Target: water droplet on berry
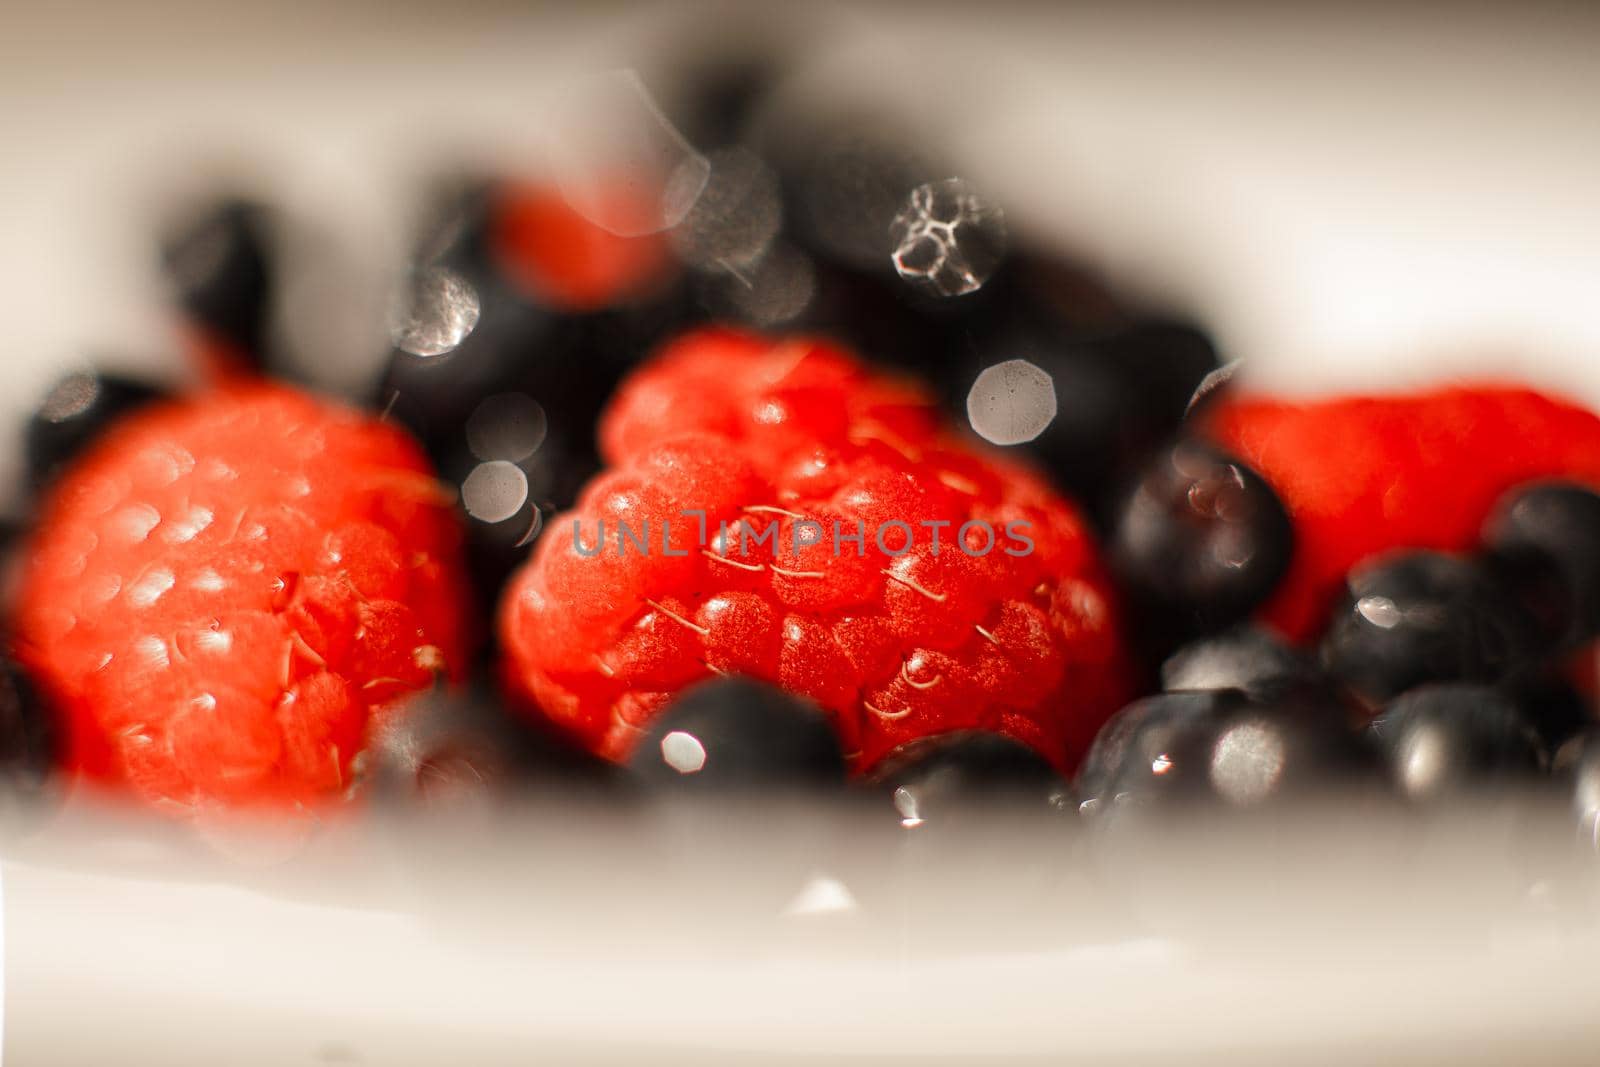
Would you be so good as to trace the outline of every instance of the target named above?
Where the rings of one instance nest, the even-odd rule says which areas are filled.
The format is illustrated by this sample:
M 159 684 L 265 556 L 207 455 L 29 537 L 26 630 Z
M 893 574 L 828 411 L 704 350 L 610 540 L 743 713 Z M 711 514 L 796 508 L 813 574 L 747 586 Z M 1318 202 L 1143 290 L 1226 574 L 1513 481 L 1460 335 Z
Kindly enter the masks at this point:
M 1033 363 L 1023 359 L 1013 359 L 985 368 L 973 383 L 967 398 L 968 419 L 974 431 L 987 440 L 998 445 L 1017 445 L 1033 440 L 1048 427 L 1057 415 L 1057 398 L 1052 377 Z
M 453 351 L 476 328 L 481 308 L 477 291 L 460 275 L 442 268 L 431 268 L 420 272 L 413 280 L 408 303 L 393 332 L 395 347 L 418 357 L 434 357 Z
M 505 521 L 518 513 L 528 499 L 529 489 L 526 476 L 522 470 L 513 463 L 502 460 L 494 460 L 478 464 L 461 484 L 462 502 L 469 515 L 478 520 L 492 523 Z

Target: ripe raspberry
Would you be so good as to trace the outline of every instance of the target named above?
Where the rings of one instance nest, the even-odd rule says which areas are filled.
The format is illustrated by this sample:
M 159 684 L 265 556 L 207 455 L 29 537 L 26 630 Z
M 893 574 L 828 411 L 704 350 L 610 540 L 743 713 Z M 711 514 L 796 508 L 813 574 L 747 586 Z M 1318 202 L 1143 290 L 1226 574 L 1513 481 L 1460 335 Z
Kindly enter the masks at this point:
M 275 385 L 244 385 L 185 401 L 155 405 L 116 423 L 66 474 L 44 502 L 21 582 L 17 618 L 18 652 L 64 709 L 67 764 L 95 780 L 126 783 L 140 796 L 163 807 L 189 809 L 211 804 L 302 803 L 329 798 L 348 787 L 371 720 L 441 670 L 459 671 L 466 665 L 467 645 L 457 527 L 450 507 L 416 446 L 400 432 L 348 410 Z
M 649 233 L 636 237 L 613 234 L 573 210 L 557 187 L 533 184 L 509 184 L 500 191 L 493 206 L 493 250 L 504 270 L 544 306 L 575 312 L 592 311 L 626 301 L 662 284 L 673 271 L 669 246 L 663 234 Z M 623 218 L 644 213 L 644 207 L 624 186 L 600 192 L 606 212 Z
M 1224 400 L 1209 415 L 1209 433 L 1268 480 L 1291 516 L 1297 538 L 1288 573 L 1262 611 L 1262 617 L 1295 641 L 1310 639 L 1320 630 L 1349 570 L 1365 558 L 1390 549 L 1411 548 L 1463 551 L 1477 546 L 1482 525 L 1503 493 L 1529 480 L 1562 476 L 1600 487 L 1600 417 L 1567 402 L 1515 387 L 1453 387 L 1407 396 L 1344 399 L 1306 404 L 1251 398 Z
M 873 373 L 841 349 L 801 338 L 773 342 L 728 330 L 686 334 L 624 384 L 601 426 L 602 449 L 614 467 L 590 484 L 574 511 L 557 519 L 502 603 L 500 623 L 508 684 L 597 753 L 625 759 L 641 730 L 678 690 L 713 673 L 743 673 L 810 697 L 832 712 L 846 752 L 860 770 L 911 738 L 957 729 L 980 728 L 1006 732 L 1068 769 L 1128 690 L 1112 595 L 1079 515 L 1031 471 L 942 430 L 929 398 L 911 383 Z M 649 553 L 617 545 L 618 521 L 649 532 Z M 1006 533 L 1011 523 L 1023 523 L 1032 551 Z M 697 523 L 689 509 L 705 511 L 704 544 Z M 938 552 L 928 523 L 941 523 Z M 606 543 L 594 544 L 602 520 Z M 758 543 L 770 523 L 776 536 Z

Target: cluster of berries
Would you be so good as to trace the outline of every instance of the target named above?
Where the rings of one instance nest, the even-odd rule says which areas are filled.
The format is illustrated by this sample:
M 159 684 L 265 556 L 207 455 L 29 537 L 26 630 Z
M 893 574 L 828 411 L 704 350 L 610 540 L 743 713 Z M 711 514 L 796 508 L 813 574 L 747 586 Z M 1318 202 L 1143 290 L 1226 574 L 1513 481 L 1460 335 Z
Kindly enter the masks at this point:
M 675 789 L 869 782 L 910 827 L 950 795 L 1015 795 L 1100 815 L 1142 800 L 1243 805 L 1363 781 L 1418 796 L 1569 767 L 1600 776 L 1584 651 L 1600 624 L 1600 418 L 1528 390 L 1489 386 L 1301 405 L 1237 395 L 1205 334 L 1176 319 L 1134 311 L 1081 266 L 1033 250 L 966 181 L 859 128 L 775 141 L 752 92 L 677 100 L 676 117 L 706 153 L 709 181 L 687 217 L 660 233 L 612 233 L 549 184 L 494 179 L 455 193 L 417 247 L 390 353 L 372 391 L 348 404 L 269 380 L 285 367 L 271 323 L 282 269 L 265 209 L 229 201 L 165 245 L 192 348 L 213 380 L 184 398 L 107 374 L 76 374 L 55 387 L 28 428 L 33 524 L 21 537 L 0 711 L 0 755 L 21 789 L 37 791 L 57 767 L 174 811 L 324 805 L 386 780 L 418 793 L 448 782 L 623 764 L 631 781 Z

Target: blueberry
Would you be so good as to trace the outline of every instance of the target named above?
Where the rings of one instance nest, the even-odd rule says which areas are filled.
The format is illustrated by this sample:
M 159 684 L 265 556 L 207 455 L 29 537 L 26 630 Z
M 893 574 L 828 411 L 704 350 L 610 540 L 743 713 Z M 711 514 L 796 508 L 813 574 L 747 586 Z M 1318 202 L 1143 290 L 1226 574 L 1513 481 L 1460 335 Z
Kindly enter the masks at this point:
M 1431 551 L 1414 551 L 1384 558 L 1354 570 L 1347 578 L 1345 593 L 1324 636 L 1320 654 L 1326 668 L 1366 701 L 1378 705 L 1417 685 L 1433 681 L 1496 681 L 1527 660 L 1536 628 L 1524 609 L 1486 569 L 1468 558 Z
M 1171 748 L 1180 740 L 1203 733 L 1214 722 L 1219 708 L 1236 703 L 1238 695 L 1230 692 L 1194 691 L 1149 696 L 1126 706 L 1103 725 L 1079 769 L 1075 784 L 1085 812 L 1097 812 L 1110 806 L 1120 792 L 1143 786 L 1146 780 L 1176 781 L 1189 764 L 1174 775 Z
M 891 753 L 872 775 L 872 786 L 888 797 L 901 826 L 909 828 L 936 825 L 969 809 L 1000 805 L 1009 811 L 1061 812 L 1073 810 L 1070 786 L 1043 757 L 1027 745 L 1000 734 L 977 730 L 934 735 L 911 742 Z
M 30 484 L 36 491 L 46 486 L 114 421 L 129 412 L 162 398 L 166 394 L 159 387 L 131 378 L 91 371 L 69 373 L 54 384 L 30 419 L 26 432 L 26 453 Z
M 20 666 L 8 655 L 0 656 L 0 790 L 7 799 L 23 804 L 35 803 L 49 783 L 49 775 L 57 757 L 58 735 L 54 712 Z
M 272 221 L 265 207 L 243 199 L 227 198 L 211 205 L 166 236 L 161 243 L 162 264 L 176 289 L 177 300 L 191 320 L 258 364 L 265 356 L 273 289 L 270 241 Z
M 1237 689 L 1257 698 L 1282 694 L 1323 684 L 1325 677 L 1310 657 L 1260 627 L 1243 625 L 1213 636 L 1197 640 L 1176 651 L 1161 666 L 1162 687 L 1168 691 Z
M 1518 488 L 1501 500 L 1485 527 L 1484 541 L 1496 561 L 1518 577 L 1520 590 L 1559 638 L 1570 644 L 1600 634 L 1600 495 L 1586 487 L 1570 483 L 1546 482 Z
M 614 767 L 545 732 L 531 722 L 510 714 L 494 696 L 476 687 L 450 687 L 441 683 L 434 690 L 411 698 L 376 729 L 364 757 L 366 774 L 377 796 L 399 804 L 438 808 L 455 807 L 466 801 L 509 798 L 519 790 L 552 787 L 608 792 L 618 775 Z
M 706 682 L 685 691 L 648 726 L 627 766 L 644 786 L 692 791 L 747 790 L 779 794 L 790 790 L 837 786 L 845 781 L 845 763 L 828 716 L 814 704 L 766 684 L 731 676 Z
M 1299 696 L 1269 701 L 1253 702 L 1237 691 L 1194 691 L 1168 693 L 1142 699 L 1122 710 L 1103 727 L 1079 773 L 1078 789 L 1084 813 L 1099 816 L 1126 807 L 1215 805 L 1248 808 L 1291 797 L 1312 796 L 1342 784 L 1361 781 L 1371 765 L 1367 748 L 1348 724 L 1341 708 L 1331 701 Z
M 1155 641 L 1212 631 L 1241 620 L 1273 591 L 1288 565 L 1292 546 L 1292 529 L 1287 514 L 1268 484 L 1243 462 L 1199 440 L 1183 440 L 1158 454 L 1121 505 L 1113 524 L 1109 547 L 1110 561 L 1123 582 L 1138 619 Z
M 1419 801 L 1440 800 L 1472 789 L 1535 781 L 1548 764 L 1547 752 L 1536 728 L 1511 699 L 1491 686 L 1468 683 L 1436 683 L 1413 688 L 1390 702 L 1369 728 L 1384 757 L 1391 778 L 1401 794 Z

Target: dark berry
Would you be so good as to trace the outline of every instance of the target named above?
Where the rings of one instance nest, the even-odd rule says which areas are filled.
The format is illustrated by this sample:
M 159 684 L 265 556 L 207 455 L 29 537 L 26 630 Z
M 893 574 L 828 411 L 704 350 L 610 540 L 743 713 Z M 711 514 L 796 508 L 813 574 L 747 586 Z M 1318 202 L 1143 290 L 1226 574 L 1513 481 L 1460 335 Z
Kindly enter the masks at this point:
M 239 199 L 225 199 L 191 218 L 166 236 L 161 245 L 162 262 L 176 290 L 178 303 L 193 323 L 229 349 L 231 354 L 259 366 L 266 350 L 273 286 L 269 248 L 272 221 L 262 205 Z
M 57 753 L 58 734 L 54 713 L 17 663 L 8 656 L 0 657 L 0 791 L 7 800 L 25 804 L 36 801 L 47 784 Z
M 1352 572 L 1347 579 L 1345 596 L 1336 609 L 1320 649 L 1324 666 L 1367 702 L 1380 704 L 1415 686 L 1432 681 L 1496 681 L 1526 660 L 1535 626 L 1521 606 L 1493 576 L 1471 559 L 1438 552 L 1416 551 L 1377 560 Z
M 731 676 L 706 682 L 685 691 L 648 726 L 627 766 L 643 784 L 701 791 L 728 789 L 781 792 L 785 790 L 837 786 L 845 780 L 845 762 L 827 714 L 813 704 L 768 685 Z
M 1258 699 L 1320 685 L 1326 679 L 1315 663 L 1300 650 L 1289 645 L 1272 633 L 1258 626 L 1242 625 L 1217 635 L 1196 640 L 1173 653 L 1161 666 L 1162 687 L 1168 691 L 1238 689 Z
M 1028 746 L 1003 735 L 975 730 L 934 735 L 911 742 L 892 752 L 872 775 L 872 785 L 887 796 L 902 827 L 911 828 L 938 824 L 969 809 L 996 806 L 1015 811 L 1057 812 L 1073 810 L 1071 788 L 1045 759 Z
M 1535 781 L 1549 762 L 1540 734 L 1517 705 L 1493 687 L 1468 683 L 1443 683 L 1420 686 L 1394 699 L 1368 727 L 1383 756 L 1395 787 L 1407 797 L 1424 801 L 1442 799 L 1467 790 Z
M 1557 755 L 1557 767 L 1566 782 L 1570 784 L 1573 812 L 1577 816 L 1583 837 L 1591 847 L 1600 848 L 1600 727 L 1591 727 L 1580 736 L 1575 738 Z
M 1526 719 L 1538 732 L 1547 750 L 1553 752 L 1595 721 L 1595 712 L 1589 701 L 1570 683 L 1553 670 L 1536 668 L 1517 672 L 1499 684 L 1500 691 L 1519 708 Z
M 1500 501 L 1484 530 L 1484 542 L 1498 560 L 1522 578 L 1522 591 L 1533 599 L 1536 611 L 1552 620 L 1550 627 L 1561 638 L 1571 643 L 1600 634 L 1600 494 L 1577 484 L 1549 482 L 1519 488 Z
M 577 309 L 533 290 L 508 261 L 529 241 L 543 255 L 536 230 L 545 208 L 538 194 L 491 182 L 454 193 L 423 242 L 399 303 L 392 353 L 372 401 L 421 440 L 443 478 L 459 488 L 468 535 L 470 561 L 480 602 L 492 605 L 508 573 L 523 560 L 550 513 L 570 505 L 585 482 L 599 469 L 593 428 L 618 379 L 691 314 L 680 294 Z M 548 209 L 563 227 L 573 222 L 558 206 Z
M 1221 804 L 1252 808 L 1280 798 L 1313 795 L 1334 786 L 1361 779 L 1370 764 L 1365 747 L 1335 703 L 1299 697 L 1255 703 L 1236 691 L 1189 691 L 1150 696 L 1126 707 L 1105 725 L 1080 770 L 1078 788 L 1085 813 L 1101 815 L 1126 806 Z
M 489 799 L 507 799 L 520 790 L 550 787 L 596 789 L 610 785 L 617 776 L 614 767 L 540 732 L 520 716 L 510 715 L 492 695 L 470 688 L 453 688 L 441 684 L 434 691 L 412 698 L 381 722 L 369 742 L 365 772 L 378 796 L 397 803 L 442 808 Z
M 133 410 L 162 398 L 165 391 L 149 383 L 115 375 L 88 371 L 71 373 L 56 382 L 30 419 L 26 432 L 26 453 L 30 484 L 36 490 L 47 485 L 115 420 Z
M 1289 518 L 1271 488 L 1250 467 L 1210 445 L 1194 440 L 1184 440 L 1158 454 L 1125 499 L 1115 519 L 1110 540 L 1110 561 L 1124 584 L 1139 621 L 1153 636 L 1194 634 L 1217 630 L 1242 619 L 1272 592 L 1288 566 L 1293 540 Z

